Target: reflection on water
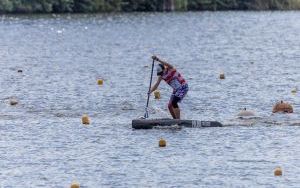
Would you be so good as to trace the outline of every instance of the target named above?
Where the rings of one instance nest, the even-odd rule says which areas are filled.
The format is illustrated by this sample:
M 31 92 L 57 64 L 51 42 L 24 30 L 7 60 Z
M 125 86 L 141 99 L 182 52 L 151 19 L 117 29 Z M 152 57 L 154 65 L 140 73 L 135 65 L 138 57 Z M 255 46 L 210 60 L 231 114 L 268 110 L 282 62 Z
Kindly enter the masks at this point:
M 187 13 L 150 13 L 87 15 L 73 15 L 1 16 L 0 21 L 0 79 L 1 83 L 0 164 L 0 187 L 68 187 L 74 179 L 84 187 L 218 187 L 252 186 L 270 187 L 279 186 L 297 187 L 299 183 L 299 117 L 299 93 L 291 93 L 292 89 L 299 86 L 299 62 L 300 40 L 299 35 L 300 25 L 298 12 L 191 12 Z M 184 119 L 217 120 L 229 127 L 207 129 L 157 130 L 146 130 L 136 131 L 131 129 L 131 120 L 144 114 L 150 74 L 151 54 L 156 54 L 176 66 L 189 83 L 190 91 L 181 106 Z M 167 104 L 171 90 L 165 83 L 160 88 L 162 98 L 158 100 L 150 99 L 150 117 L 170 117 L 167 111 Z M 287 101 L 293 105 L 295 114 L 272 114 L 272 105 L 281 100 Z M 239 118 L 235 115 L 243 108 L 254 110 L 258 116 L 250 118 Z M 91 125 L 81 126 L 81 114 L 88 114 L 91 119 Z M 281 179 L 272 175 L 276 166 L 282 166 L 284 175 Z M 163 149 L 156 147 L 161 136 L 167 140 L 167 147 Z M 9 98 L 16 98 L 19 103 L 15 106 L 9 105 Z M 105 79 L 103 86 L 96 85 L 99 78 Z M 220 80 L 219 76 L 222 71 L 227 79 Z

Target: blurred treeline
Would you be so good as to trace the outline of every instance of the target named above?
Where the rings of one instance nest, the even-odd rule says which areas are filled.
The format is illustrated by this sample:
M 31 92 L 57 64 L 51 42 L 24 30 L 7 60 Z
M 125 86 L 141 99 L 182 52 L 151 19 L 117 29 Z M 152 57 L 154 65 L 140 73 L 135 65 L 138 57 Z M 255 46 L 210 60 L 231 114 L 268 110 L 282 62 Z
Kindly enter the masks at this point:
M 122 12 L 139 11 L 185 11 L 210 10 L 214 11 L 219 10 L 295 10 L 300 9 L 300 0 L 0 0 L 0 13 L 74 13 L 84 13 L 122 11 Z

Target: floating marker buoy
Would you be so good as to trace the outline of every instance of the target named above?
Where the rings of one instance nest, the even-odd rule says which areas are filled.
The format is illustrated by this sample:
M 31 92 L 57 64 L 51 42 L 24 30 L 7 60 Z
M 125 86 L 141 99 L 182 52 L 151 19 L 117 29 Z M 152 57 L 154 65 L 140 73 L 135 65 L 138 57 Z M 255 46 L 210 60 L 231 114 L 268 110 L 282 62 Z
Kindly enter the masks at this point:
M 90 124 L 90 122 L 89 118 L 86 114 L 82 116 L 82 124 L 86 124 L 84 125 Z
M 275 104 L 272 111 L 274 113 L 280 112 L 287 113 L 293 113 L 293 107 L 288 103 L 282 101 L 280 102 Z
M 220 73 L 219 78 L 221 79 L 225 79 L 225 74 L 224 73 Z
M 80 188 L 80 184 L 76 182 L 74 182 L 72 183 L 70 188 Z
M 20 73 L 24 72 L 21 70 L 16 71 L 19 73 Z
M 275 168 L 274 172 L 274 176 L 282 176 L 282 171 L 281 167 L 276 167 L 278 168 Z
M 297 93 L 298 89 L 297 88 L 293 88 L 291 92 L 294 94 Z
M 16 105 L 18 104 L 18 101 L 15 99 L 11 99 L 10 101 L 10 105 L 13 105 L 11 106 Z
M 159 142 L 159 147 L 166 147 L 166 141 L 164 139 L 160 139 Z
M 97 83 L 99 84 L 97 85 L 103 85 L 103 79 L 98 79 Z
M 159 90 L 155 90 L 154 93 L 155 99 L 160 99 L 160 91 Z
M 255 113 L 251 111 L 246 109 L 245 107 L 244 109 L 240 111 L 237 115 L 238 116 L 242 117 L 251 116 L 255 116 Z

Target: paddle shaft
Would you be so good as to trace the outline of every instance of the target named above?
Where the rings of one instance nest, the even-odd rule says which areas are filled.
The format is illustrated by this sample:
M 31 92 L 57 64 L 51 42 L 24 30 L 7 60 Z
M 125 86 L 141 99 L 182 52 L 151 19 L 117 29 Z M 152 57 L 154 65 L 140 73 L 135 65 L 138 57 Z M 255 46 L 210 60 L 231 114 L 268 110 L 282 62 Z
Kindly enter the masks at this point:
M 154 63 L 154 59 L 153 59 L 151 71 L 150 83 L 149 86 L 148 94 L 146 106 L 146 111 L 144 117 L 147 118 L 148 118 L 148 113 L 147 109 L 149 104 L 150 93 L 152 82 L 153 75 Z

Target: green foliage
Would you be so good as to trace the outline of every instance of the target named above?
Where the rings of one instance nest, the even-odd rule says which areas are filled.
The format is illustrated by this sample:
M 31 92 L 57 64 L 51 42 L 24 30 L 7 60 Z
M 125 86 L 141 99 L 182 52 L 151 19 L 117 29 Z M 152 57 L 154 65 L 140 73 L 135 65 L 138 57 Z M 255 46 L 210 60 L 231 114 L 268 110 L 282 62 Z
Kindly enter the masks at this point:
M 121 0 L 74 0 L 74 7 L 73 11 L 76 12 L 100 12 L 117 11 L 121 11 Z
M 12 12 L 10 11 L 12 11 L 14 6 L 13 5 L 12 1 L 8 0 L 0 0 L 0 13 Z
M 122 10 L 127 11 L 159 11 L 161 6 L 162 6 L 163 0 L 123 0 L 122 3 Z
M 73 10 L 74 4 L 74 0 L 55 0 L 57 1 L 52 4 L 53 10 L 53 12 L 63 13 L 66 12 L 72 12 Z
M 175 9 L 181 11 L 186 11 L 187 10 L 188 0 L 175 0 Z
M 102 11 L 107 11 L 105 12 L 110 11 L 110 12 L 113 11 L 122 11 L 121 7 L 122 3 L 122 0 L 102 0 L 104 1 L 103 4 L 104 5 Z
M 74 7 L 73 11 L 76 12 L 93 12 L 95 7 L 94 3 L 95 3 L 94 1 L 90 0 L 76 0 L 74 3 Z
M 300 10 L 300 1 L 298 0 L 288 0 L 288 5 L 287 9 L 296 9 Z
M 194 10 L 268 10 L 277 10 L 296 9 L 300 9 L 300 0 L 0 0 L 0 13 L 51 13 L 80 12 L 86 13 L 91 12 L 100 12 L 123 11 L 164 11 L 165 7 L 170 7 L 170 3 L 177 11 Z

